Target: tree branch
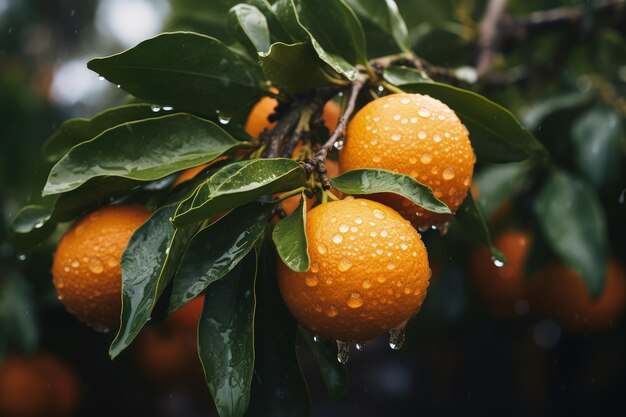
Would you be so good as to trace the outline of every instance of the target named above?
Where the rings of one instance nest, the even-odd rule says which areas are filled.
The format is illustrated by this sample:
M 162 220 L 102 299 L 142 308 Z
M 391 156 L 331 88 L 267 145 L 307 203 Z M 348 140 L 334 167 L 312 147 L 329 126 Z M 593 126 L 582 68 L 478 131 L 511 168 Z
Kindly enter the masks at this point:
M 479 52 L 475 67 L 477 77 L 481 78 L 491 70 L 495 54 L 498 48 L 500 41 L 500 30 L 501 22 L 504 16 L 508 2 L 508 0 L 490 0 L 488 4 L 485 15 L 480 24 L 480 29 L 478 42 Z

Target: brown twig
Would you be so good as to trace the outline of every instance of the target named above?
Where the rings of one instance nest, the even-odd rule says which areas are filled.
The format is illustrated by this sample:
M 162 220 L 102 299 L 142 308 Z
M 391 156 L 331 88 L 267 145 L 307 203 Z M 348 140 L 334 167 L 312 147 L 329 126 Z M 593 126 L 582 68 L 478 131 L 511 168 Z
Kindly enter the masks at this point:
M 490 0 L 488 4 L 485 15 L 480 24 L 480 29 L 478 42 L 479 52 L 475 66 L 477 78 L 481 78 L 491 70 L 496 52 L 497 52 L 500 40 L 500 30 L 501 22 L 504 16 L 508 2 L 508 0 Z
M 338 122 L 337 126 L 328 139 L 322 146 L 318 152 L 311 158 L 301 163 L 302 165 L 309 174 L 315 171 L 317 171 L 323 189 L 326 190 L 331 187 L 328 177 L 325 162 L 327 156 L 338 139 L 344 136 L 348 122 L 355 108 L 357 98 L 361 90 L 370 77 L 366 73 L 360 72 L 352 83 L 350 91 L 350 95 L 345 109 Z

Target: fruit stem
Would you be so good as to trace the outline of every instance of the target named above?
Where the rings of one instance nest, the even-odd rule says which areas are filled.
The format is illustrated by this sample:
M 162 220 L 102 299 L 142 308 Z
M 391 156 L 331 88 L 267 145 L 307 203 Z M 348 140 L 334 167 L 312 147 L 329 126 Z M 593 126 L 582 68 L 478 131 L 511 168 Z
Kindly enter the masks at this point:
M 275 200 L 272 201 L 275 203 L 279 203 L 289 198 L 300 194 L 307 189 L 305 188 L 307 187 L 300 187 L 298 188 L 293 190 L 285 193 Z
M 382 86 L 386 89 L 394 93 L 404 93 L 404 90 L 400 89 L 402 88 L 397 87 L 386 81 L 381 81 L 381 86 Z
M 338 139 L 344 137 L 347 124 L 355 109 L 356 101 L 361 90 L 366 83 L 370 78 L 368 74 L 361 72 L 353 82 L 351 86 L 349 98 L 346 107 L 341 116 L 335 129 L 329 138 L 315 155 L 311 158 L 301 163 L 309 175 L 315 171 L 317 171 L 323 189 L 327 190 L 331 188 L 325 164 L 326 157 Z

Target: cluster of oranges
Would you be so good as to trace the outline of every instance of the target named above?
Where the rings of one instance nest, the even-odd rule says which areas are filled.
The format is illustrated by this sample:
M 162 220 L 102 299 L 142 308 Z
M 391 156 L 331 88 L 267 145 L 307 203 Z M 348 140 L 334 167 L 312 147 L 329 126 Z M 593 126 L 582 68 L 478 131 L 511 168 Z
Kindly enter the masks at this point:
M 310 263 L 308 272 L 295 272 L 280 262 L 277 273 L 280 291 L 287 306 L 296 319 L 319 336 L 346 342 L 363 342 L 389 331 L 396 331 L 418 312 L 425 298 L 431 274 L 426 248 L 416 228 L 422 230 L 447 223 L 451 215 L 436 214 L 425 210 L 398 194 L 371 194 L 367 199 L 350 196 L 313 207 L 307 214 L 306 225 Z M 434 195 L 455 212 L 463 201 L 471 185 L 475 159 L 467 130 L 456 115 L 447 105 L 429 96 L 417 94 L 393 94 L 370 101 L 354 116 L 347 129 L 345 146 L 339 153 L 339 162 L 327 161 L 330 176 L 358 168 L 380 168 L 408 175 L 431 188 Z M 144 208 L 128 205 L 118 205 L 99 209 L 76 222 L 59 243 L 53 266 L 54 281 L 59 297 L 69 311 L 96 329 L 118 328 L 120 309 L 121 255 L 131 235 L 150 215 Z M 477 287 L 496 312 L 505 315 L 515 311 L 515 303 L 537 293 L 535 305 L 542 306 L 540 299 L 550 300 L 544 311 L 559 314 L 563 320 L 606 323 L 618 317 L 625 297 L 604 296 L 598 301 L 592 301 L 576 276 L 559 266 L 550 267 L 544 274 L 563 278 L 533 280 L 544 286 L 535 290 L 526 285 L 521 272 L 529 239 L 524 233 L 509 233 L 496 241 L 509 259 L 509 264 L 500 269 L 492 265 L 489 254 L 481 250 L 472 257 Z M 154 355 L 141 354 L 142 362 L 173 363 L 164 359 L 174 352 L 187 351 L 191 336 L 173 337 L 176 320 L 171 318 L 167 331 L 147 329 L 138 346 L 153 346 Z M 274 124 L 267 119 L 278 103 L 273 98 L 264 98 L 253 109 L 246 125 L 247 133 L 256 138 Z M 620 268 L 611 263 L 608 269 L 607 294 L 621 294 L 626 280 Z M 330 131 L 337 127 L 339 107 L 331 101 L 324 107 L 323 120 Z M 206 166 L 202 166 L 183 172 L 175 185 L 192 178 Z M 300 196 L 282 201 L 283 209 L 290 214 L 298 204 Z M 567 299 L 558 292 L 563 284 L 577 294 Z M 296 158 L 302 150 L 299 146 L 293 154 Z M 162 372 L 169 375 L 175 372 L 167 369 Z M 197 316 L 192 322 L 192 329 L 197 323 Z M 316 203 L 310 199 L 308 208 Z M 179 363 L 175 368 L 187 368 Z
M 594 299 L 579 276 L 571 269 L 561 263 L 553 262 L 542 268 L 531 277 L 526 278 L 524 270 L 531 237 L 526 231 L 509 230 L 499 235 L 494 242 L 502 251 L 509 261 L 503 266 L 497 266 L 489 260 L 491 255 L 487 248 L 479 248 L 472 254 L 470 267 L 472 278 L 487 307 L 496 316 L 508 318 L 526 314 L 531 308 L 537 312 L 552 318 L 567 330 L 585 332 L 608 329 L 613 326 L 622 315 L 626 306 L 626 273 L 622 265 L 616 260 L 610 260 L 606 265 L 605 287 L 600 296 Z

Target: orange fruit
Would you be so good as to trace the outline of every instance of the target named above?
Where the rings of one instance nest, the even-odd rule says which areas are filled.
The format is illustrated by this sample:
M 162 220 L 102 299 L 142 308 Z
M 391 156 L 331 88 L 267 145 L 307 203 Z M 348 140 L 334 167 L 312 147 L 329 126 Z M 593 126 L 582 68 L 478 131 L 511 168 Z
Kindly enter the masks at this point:
M 581 277 L 563 263 L 552 263 L 537 273 L 530 282 L 529 296 L 532 306 L 538 311 L 551 317 L 557 321 L 565 328 L 572 331 L 584 331 L 605 330 L 614 326 L 623 314 L 626 303 L 626 273 L 622 265 L 614 260 L 607 262 L 605 287 L 599 298 L 593 299 Z
M 252 109 L 248 117 L 245 127 L 246 132 L 253 138 L 259 138 L 260 134 L 266 129 L 270 129 L 274 127 L 275 123 L 268 120 L 269 116 L 274 113 L 275 107 L 279 104 L 276 99 L 269 97 L 263 97 Z M 324 107 L 322 116 L 324 123 L 328 130 L 333 131 L 337 125 L 340 115 L 340 109 L 337 103 L 333 101 L 328 101 Z
M 515 304 L 526 297 L 526 286 L 524 274 L 524 268 L 530 240 L 528 233 L 521 231 L 507 231 L 498 236 L 494 241 L 495 246 L 502 251 L 507 258 L 507 262 L 501 267 L 496 266 L 491 258 L 491 252 L 485 245 L 476 249 L 471 257 L 470 264 L 471 275 L 476 288 L 481 295 L 490 311 L 496 316 L 505 317 L 512 317 L 516 316 Z
M 201 295 L 190 302 L 172 314 L 162 323 L 156 326 L 143 329 L 136 341 L 135 360 L 142 373 L 148 378 L 163 384 L 177 383 L 182 382 L 191 375 L 196 376 L 201 374 L 202 370 L 197 351 L 197 328 L 201 315 L 205 296 Z
M 426 295 L 430 274 L 426 249 L 418 232 L 393 209 L 376 202 L 364 199 L 346 199 L 318 205 L 307 213 L 306 232 L 309 246 L 310 268 L 307 272 L 295 272 L 279 261 L 278 277 L 281 294 L 289 310 L 298 322 L 322 337 L 344 341 L 366 341 L 384 333 L 408 320 L 418 312 Z
M 52 269 L 53 281 L 59 299 L 70 313 L 94 328 L 102 331 L 118 327 L 121 308 L 121 257 L 134 231 L 146 221 L 150 214 L 148 210 L 142 207 L 131 205 L 113 205 L 98 209 L 75 222 L 60 240 L 55 255 Z
M 171 187 L 173 188 L 184 182 L 188 181 L 192 179 L 203 170 L 211 164 L 204 164 L 199 166 L 187 169 L 180 174 L 179 175 L 174 182 Z
M 362 108 L 351 121 L 348 128 L 344 147 L 340 152 L 340 172 L 363 168 L 381 168 L 411 176 L 432 189 L 435 196 L 445 203 L 454 214 L 466 196 L 472 180 L 475 159 L 467 130 L 456 115 L 447 105 L 427 95 L 413 94 L 393 94 L 372 101 Z M 380 194 L 369 197 L 392 207 L 418 227 L 423 228 L 444 223 L 449 219 L 450 215 L 432 213 L 395 194 Z
M 8 356 L 0 366 L 0 415 L 4 417 L 67 417 L 75 413 L 79 400 L 79 386 L 77 378 L 73 371 L 55 357 L 41 354 L 33 357 L 22 357 Z

